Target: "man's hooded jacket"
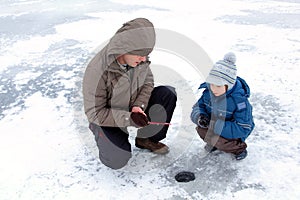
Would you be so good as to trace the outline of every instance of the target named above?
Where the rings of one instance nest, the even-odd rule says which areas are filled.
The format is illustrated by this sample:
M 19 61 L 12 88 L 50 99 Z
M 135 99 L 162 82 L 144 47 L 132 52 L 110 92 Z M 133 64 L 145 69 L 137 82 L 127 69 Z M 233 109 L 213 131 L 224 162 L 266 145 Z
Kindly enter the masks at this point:
M 110 40 L 108 44 L 99 52 L 95 56 L 89 63 L 84 74 L 83 86 L 84 110 L 90 123 L 94 123 L 100 126 L 115 127 L 125 127 L 129 125 L 130 109 L 134 106 L 139 106 L 146 109 L 152 91 L 154 86 L 154 82 L 152 73 L 149 67 L 150 61 L 148 60 L 129 70 L 119 64 L 116 59 L 119 55 L 128 54 L 146 56 L 153 50 L 155 42 L 155 31 L 152 23 L 146 19 L 142 18 L 138 18 L 125 23 Z

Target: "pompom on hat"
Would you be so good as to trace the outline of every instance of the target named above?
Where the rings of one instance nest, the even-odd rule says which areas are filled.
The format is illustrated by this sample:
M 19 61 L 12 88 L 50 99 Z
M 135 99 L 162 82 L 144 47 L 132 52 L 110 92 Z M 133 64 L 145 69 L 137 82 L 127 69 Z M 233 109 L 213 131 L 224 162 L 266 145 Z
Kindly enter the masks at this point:
M 234 53 L 230 52 L 226 54 L 225 54 L 224 58 L 215 63 L 208 76 L 206 80 L 207 83 L 213 84 L 219 86 L 227 85 L 228 86 L 228 90 L 232 88 L 234 85 L 236 81 L 237 75 L 237 71 L 235 63 L 236 63 L 236 57 Z

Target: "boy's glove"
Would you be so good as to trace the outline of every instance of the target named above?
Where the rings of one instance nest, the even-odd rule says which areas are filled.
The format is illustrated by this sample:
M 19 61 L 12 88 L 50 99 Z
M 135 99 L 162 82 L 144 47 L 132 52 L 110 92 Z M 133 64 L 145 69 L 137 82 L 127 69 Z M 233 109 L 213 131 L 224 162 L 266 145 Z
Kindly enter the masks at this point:
M 141 127 L 143 127 L 149 124 L 147 123 L 149 122 L 147 116 L 146 116 L 143 114 L 139 112 L 132 112 L 130 116 L 130 120 L 131 124 L 132 125 L 138 128 Z
M 199 124 L 200 128 L 208 128 L 210 120 L 209 119 L 209 118 L 204 115 L 200 114 L 198 121 L 198 126 Z

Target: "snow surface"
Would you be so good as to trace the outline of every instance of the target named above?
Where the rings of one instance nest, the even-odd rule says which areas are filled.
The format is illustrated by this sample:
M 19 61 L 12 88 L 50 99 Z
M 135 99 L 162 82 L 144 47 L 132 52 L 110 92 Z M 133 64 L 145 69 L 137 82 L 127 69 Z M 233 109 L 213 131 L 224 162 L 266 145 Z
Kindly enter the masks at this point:
M 151 0 L 116 0 L 112 1 L 104 0 L 61 0 L 9 0 L 0 3 L 0 99 L 0 178 L 0 200 L 27 199 L 181 199 L 300 199 L 300 143 L 299 113 L 300 89 L 299 85 L 300 59 L 300 0 L 213 0 L 209 1 Z M 178 94 L 178 103 L 168 135 L 164 142 L 169 145 L 171 151 L 168 155 L 158 156 L 134 147 L 135 128 L 131 128 L 130 133 L 133 155 L 127 166 L 119 170 L 112 170 L 99 163 L 97 149 L 84 114 L 82 104 L 81 82 L 86 64 L 96 50 L 108 40 L 123 23 L 137 17 L 145 17 L 151 20 L 158 29 L 170 30 L 183 35 L 201 46 L 214 63 L 227 52 L 232 51 L 237 54 L 238 75 L 246 79 L 251 88 L 252 94 L 250 100 L 253 105 L 256 127 L 247 140 L 249 154 L 245 160 L 235 161 L 231 155 L 217 151 L 208 155 L 203 151 L 204 143 L 199 139 L 194 126 L 186 115 L 191 109 L 190 104 L 202 93 L 196 89 L 203 80 L 194 70 L 188 62 L 174 52 L 155 49 L 151 56 L 152 63 L 180 75 L 165 80 L 177 88 Z M 173 177 L 181 170 L 188 170 L 195 173 L 197 180 L 187 183 L 177 183 Z M 168 77 L 168 73 L 163 74 L 157 70 L 158 83 Z M 197 54 L 193 49 L 189 49 L 190 54 Z M 180 41 L 174 40 L 174 44 L 182 45 Z M 186 101 L 187 96 L 193 99 Z

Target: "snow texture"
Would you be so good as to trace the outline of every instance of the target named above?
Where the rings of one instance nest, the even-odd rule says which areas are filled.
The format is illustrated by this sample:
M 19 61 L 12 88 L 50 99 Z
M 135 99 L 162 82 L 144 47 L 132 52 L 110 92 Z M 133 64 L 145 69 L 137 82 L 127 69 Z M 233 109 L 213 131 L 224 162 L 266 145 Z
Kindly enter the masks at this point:
M 72 0 L 12 0 L 1 2 L 0 7 L 0 138 L 0 200 L 65 199 L 169 199 L 300 199 L 300 127 L 299 122 L 300 110 L 299 106 L 300 96 L 299 76 L 300 68 L 300 2 L 296 0 L 213 0 L 209 1 L 151 0 L 113 0 Z M 207 155 L 204 149 L 204 143 L 200 140 L 190 119 L 183 115 L 183 110 L 190 112 L 191 108 L 184 100 L 191 90 L 197 98 L 202 93 L 196 89 L 204 79 L 195 75 L 186 62 L 174 54 L 157 50 L 150 55 L 153 64 L 166 65 L 181 74 L 181 78 L 174 78 L 169 81 L 178 90 L 178 102 L 167 137 L 164 141 L 170 148 L 170 153 L 162 157 L 134 147 L 135 129 L 130 127 L 130 139 L 133 155 L 127 166 L 119 170 L 112 170 L 100 163 L 97 154 L 97 148 L 83 111 L 81 87 L 85 65 L 101 45 L 110 38 L 123 23 L 137 17 L 144 17 L 153 22 L 156 28 L 172 30 L 185 36 L 201 46 L 214 62 L 222 58 L 225 53 L 233 51 L 237 56 L 238 75 L 246 79 L 251 89 L 250 101 L 253 105 L 256 127 L 248 139 L 248 158 L 237 162 L 231 155 L 217 151 Z M 173 177 L 180 171 L 193 171 L 197 179 L 187 183 L 177 183 Z M 173 41 L 179 45 L 181 41 Z

